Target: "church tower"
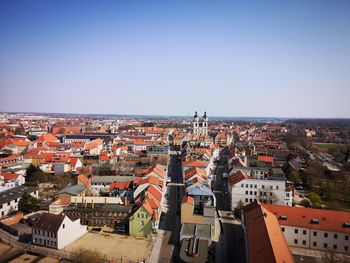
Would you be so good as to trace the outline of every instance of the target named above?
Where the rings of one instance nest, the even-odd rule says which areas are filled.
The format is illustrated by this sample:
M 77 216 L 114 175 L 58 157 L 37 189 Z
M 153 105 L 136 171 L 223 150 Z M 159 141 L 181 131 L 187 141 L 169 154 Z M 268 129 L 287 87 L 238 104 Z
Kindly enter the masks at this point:
M 196 136 L 200 135 L 199 134 L 199 118 L 196 110 L 194 117 L 192 118 L 194 118 L 193 121 L 193 134 Z
M 206 112 L 204 112 L 203 118 L 200 120 L 198 116 L 197 111 L 196 111 L 194 116 L 193 123 L 193 135 L 196 136 L 204 136 L 208 134 L 208 118 Z
M 206 112 L 204 112 L 202 126 L 202 135 L 208 135 L 208 118 Z

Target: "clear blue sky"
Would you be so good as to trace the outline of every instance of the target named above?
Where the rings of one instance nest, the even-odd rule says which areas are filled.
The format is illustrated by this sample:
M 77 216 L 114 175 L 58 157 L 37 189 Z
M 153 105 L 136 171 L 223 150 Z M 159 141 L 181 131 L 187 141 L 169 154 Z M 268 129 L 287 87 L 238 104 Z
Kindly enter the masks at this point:
M 0 0 L 0 111 L 19 111 L 128 114 L 192 115 L 195 110 L 217 116 L 331 117 L 350 117 L 350 1 L 295 0 L 291 1 L 244 1 L 240 3 L 233 1 L 206 1 L 202 0 L 148 1 L 119 0 L 115 1 L 34 1 Z

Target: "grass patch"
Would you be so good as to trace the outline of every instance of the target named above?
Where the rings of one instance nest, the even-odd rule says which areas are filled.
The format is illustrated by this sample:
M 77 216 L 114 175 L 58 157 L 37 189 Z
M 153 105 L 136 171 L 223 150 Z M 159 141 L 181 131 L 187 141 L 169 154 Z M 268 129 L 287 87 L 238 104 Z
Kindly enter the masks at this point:
M 320 149 L 325 150 L 327 150 L 334 147 L 338 146 L 338 144 L 332 143 L 313 143 L 313 145 Z

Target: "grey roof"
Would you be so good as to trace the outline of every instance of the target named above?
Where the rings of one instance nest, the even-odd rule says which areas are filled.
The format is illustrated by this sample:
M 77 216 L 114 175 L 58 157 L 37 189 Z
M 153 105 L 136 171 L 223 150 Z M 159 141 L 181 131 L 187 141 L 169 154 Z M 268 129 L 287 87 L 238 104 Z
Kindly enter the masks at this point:
M 22 197 L 24 193 L 32 193 L 38 190 L 34 187 L 30 186 L 21 185 L 2 192 L 0 192 L 0 204 L 4 204 L 16 199 Z
M 198 242 L 197 250 L 195 245 L 194 244 L 194 239 L 192 238 L 190 239 L 183 239 L 181 243 L 180 256 L 182 262 L 201 263 L 202 263 L 206 262 L 207 258 L 208 245 L 208 241 L 200 239 L 196 242 Z M 194 250 L 196 254 L 192 256 L 191 252 Z
M 114 176 L 110 175 L 112 176 L 93 176 L 92 179 L 92 183 L 109 183 L 107 184 L 114 182 L 128 182 L 133 180 L 133 176 Z
M 195 196 L 214 196 L 213 192 L 207 187 L 201 184 L 195 183 L 197 184 L 190 185 L 192 186 L 187 187 L 186 191 L 188 195 Z
M 71 186 L 67 186 L 67 187 L 59 191 L 58 194 L 62 194 L 64 193 L 69 194 L 75 196 L 79 195 L 81 193 L 86 189 L 85 185 L 79 184 L 78 184 Z
M 184 223 L 182 226 L 180 235 L 181 237 L 181 239 L 186 238 L 197 237 L 202 239 L 209 240 L 211 239 L 211 225 L 200 224 L 188 223 Z

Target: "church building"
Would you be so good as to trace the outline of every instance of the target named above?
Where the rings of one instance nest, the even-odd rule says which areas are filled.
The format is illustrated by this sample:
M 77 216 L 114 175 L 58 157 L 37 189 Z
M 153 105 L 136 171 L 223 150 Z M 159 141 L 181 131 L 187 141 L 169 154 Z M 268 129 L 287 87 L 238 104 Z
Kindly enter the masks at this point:
M 193 132 L 194 136 L 204 136 L 208 135 L 208 118 L 206 113 L 205 111 L 203 117 L 201 120 L 198 116 L 197 111 L 196 111 L 194 116 L 193 125 Z

